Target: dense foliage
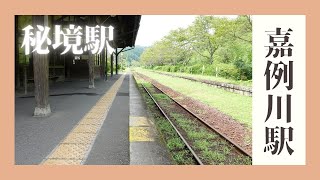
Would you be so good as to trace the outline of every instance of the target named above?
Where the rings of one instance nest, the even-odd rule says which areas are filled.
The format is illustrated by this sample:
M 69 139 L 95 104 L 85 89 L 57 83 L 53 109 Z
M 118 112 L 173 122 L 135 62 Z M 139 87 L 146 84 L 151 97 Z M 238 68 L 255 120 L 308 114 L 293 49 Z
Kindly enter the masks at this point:
M 250 16 L 239 16 L 235 19 L 224 18 L 213 16 L 198 16 L 192 24 L 186 28 L 181 28 L 171 31 L 168 35 L 144 50 L 140 57 L 140 65 L 150 69 L 161 70 L 171 72 L 185 72 L 195 74 L 202 74 L 219 76 L 239 80 L 248 80 L 252 79 L 252 50 L 251 40 L 252 32 L 252 24 Z
M 145 47 L 137 45 L 137 46 L 134 47 L 134 49 L 128 48 L 125 49 L 123 53 L 122 58 L 124 58 L 126 61 L 127 65 L 131 66 L 135 61 L 138 61 L 145 48 Z

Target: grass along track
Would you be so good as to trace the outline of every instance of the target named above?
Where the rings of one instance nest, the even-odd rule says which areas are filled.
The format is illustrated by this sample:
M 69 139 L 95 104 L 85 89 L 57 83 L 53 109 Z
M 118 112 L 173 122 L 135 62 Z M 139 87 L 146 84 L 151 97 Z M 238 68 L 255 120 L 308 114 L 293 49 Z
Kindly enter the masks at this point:
M 241 152 L 228 141 L 227 141 L 218 134 L 211 129 L 204 125 L 196 118 L 189 113 L 175 102 L 172 99 L 149 83 L 144 83 L 144 85 L 152 95 L 156 101 L 161 107 L 165 112 L 174 125 L 191 146 L 193 150 L 198 156 L 204 164 L 251 164 L 251 158 L 245 155 Z M 181 146 L 177 138 L 167 143 L 167 148 L 174 147 Z
M 173 160 L 175 164 L 182 165 L 196 165 L 197 163 L 194 159 L 192 154 L 185 145 L 184 143 L 171 125 L 165 118 L 158 109 L 151 98 L 148 95 L 143 88 L 143 85 L 147 87 L 152 85 L 140 78 L 135 78 L 137 77 L 133 76 L 138 86 L 140 93 L 141 93 L 144 100 L 146 102 L 147 108 L 151 115 L 158 131 L 171 155 L 172 159 Z
M 227 83 L 242 86 L 251 88 L 252 86 L 252 82 L 251 80 L 245 81 L 229 79 L 221 77 L 217 77 L 213 75 L 209 75 L 193 74 L 181 72 L 170 72 L 157 70 L 145 69 L 139 67 L 134 69 L 138 71 L 144 70 L 157 72 L 169 74 L 180 76 L 195 78 L 204 80 L 217 81 L 215 82 Z
M 239 94 L 248 96 L 252 96 L 252 89 L 248 87 L 236 85 L 234 84 L 226 83 L 215 81 L 203 79 L 186 76 L 181 75 L 177 75 L 169 73 L 165 73 L 157 71 L 151 71 L 153 72 L 164 75 L 180 78 L 186 79 L 188 80 L 197 82 L 207 84 L 207 85 L 215 87 L 224 89 L 224 90 Z
M 201 83 L 179 78 L 163 75 L 153 72 L 142 69 L 139 69 L 139 73 L 143 74 L 176 91 L 186 96 L 191 97 L 211 107 L 215 108 L 223 113 L 232 117 L 232 118 L 245 125 L 251 130 L 252 124 L 252 97 L 238 94 L 226 91 L 223 89 L 217 88 Z

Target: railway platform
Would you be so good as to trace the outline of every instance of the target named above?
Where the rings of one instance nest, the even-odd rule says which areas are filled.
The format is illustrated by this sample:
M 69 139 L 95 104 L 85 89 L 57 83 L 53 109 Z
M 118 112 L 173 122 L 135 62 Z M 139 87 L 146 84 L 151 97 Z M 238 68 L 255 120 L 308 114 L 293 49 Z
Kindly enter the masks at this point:
M 62 86 L 58 83 L 53 84 L 50 88 L 50 100 L 53 113 L 47 117 L 33 117 L 32 115 L 34 98 L 31 93 L 26 96 L 16 96 L 15 101 L 15 164 L 72 165 L 78 165 L 82 164 L 91 165 L 114 165 L 171 164 L 171 159 L 153 123 L 152 119 L 148 116 L 145 105 L 134 81 L 131 74 L 125 74 L 115 75 L 107 81 L 97 80 L 94 89 L 86 88 L 87 81 L 76 81 L 64 82 Z
M 171 164 L 170 158 L 166 148 L 164 146 L 161 137 L 158 133 L 150 115 L 147 114 L 145 101 L 144 102 L 135 82 L 132 75 L 130 75 L 130 116 L 129 120 L 130 138 L 130 164 L 134 165 L 138 164 L 151 165 L 166 165 Z

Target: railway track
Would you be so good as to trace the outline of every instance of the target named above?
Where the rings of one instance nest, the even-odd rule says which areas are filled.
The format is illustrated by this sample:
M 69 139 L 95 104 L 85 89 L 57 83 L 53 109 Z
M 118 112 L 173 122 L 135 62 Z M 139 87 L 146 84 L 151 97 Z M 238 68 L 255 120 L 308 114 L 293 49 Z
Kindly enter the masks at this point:
M 195 152 L 189 144 L 188 142 L 183 136 L 178 129 L 171 120 L 161 107 L 157 102 L 152 95 L 144 85 L 142 85 L 144 89 L 156 105 L 165 118 L 169 121 L 171 125 L 175 130 L 176 132 L 185 144 L 186 146 L 192 154 L 195 161 L 200 165 L 204 165 L 203 163 Z
M 233 151 L 236 151 L 246 157 L 252 158 L 250 153 L 245 150 L 242 148 L 229 138 L 213 127 L 205 122 L 201 117 L 199 117 L 191 111 L 172 98 L 167 94 L 151 82 L 153 88 L 170 98 L 171 101 L 173 102 L 185 112 L 196 119 L 200 124 L 206 128 L 211 130 L 213 134 L 217 134 L 220 138 L 225 140 L 233 147 Z M 155 98 L 147 87 L 146 87 L 142 84 L 143 88 L 150 97 L 161 113 L 170 123 L 179 136 L 185 144 L 185 145 L 189 150 L 192 154 L 194 159 L 199 165 L 203 165 L 205 164 L 200 156 L 198 155 L 197 150 L 194 150 L 192 145 L 193 143 L 186 137 L 185 136 L 186 133 L 181 132 L 181 128 L 177 127 L 177 126 L 172 119 L 157 100 Z

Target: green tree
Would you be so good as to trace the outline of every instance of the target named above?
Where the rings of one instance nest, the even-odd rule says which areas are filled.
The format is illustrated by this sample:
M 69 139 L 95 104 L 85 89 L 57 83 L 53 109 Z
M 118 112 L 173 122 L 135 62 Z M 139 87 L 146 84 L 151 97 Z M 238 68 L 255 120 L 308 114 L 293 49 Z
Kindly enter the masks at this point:
M 173 30 L 166 36 L 146 49 L 140 56 L 140 65 L 150 68 L 155 68 L 167 71 L 176 71 L 177 68 L 186 72 L 195 73 L 204 73 L 206 72 L 211 75 L 216 75 L 216 69 L 220 69 L 219 75 L 229 78 L 247 80 L 252 78 L 252 53 L 251 51 L 252 47 L 251 43 L 252 31 L 252 22 L 250 16 L 239 16 L 234 19 L 224 18 L 213 16 L 198 16 L 195 20 L 189 27 Z

